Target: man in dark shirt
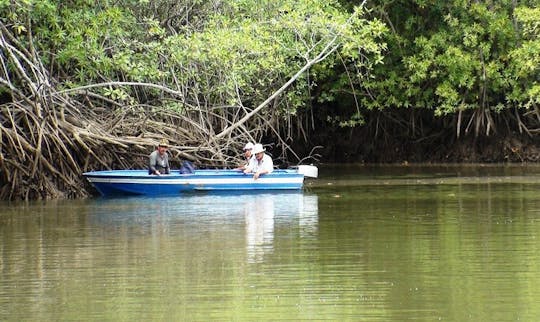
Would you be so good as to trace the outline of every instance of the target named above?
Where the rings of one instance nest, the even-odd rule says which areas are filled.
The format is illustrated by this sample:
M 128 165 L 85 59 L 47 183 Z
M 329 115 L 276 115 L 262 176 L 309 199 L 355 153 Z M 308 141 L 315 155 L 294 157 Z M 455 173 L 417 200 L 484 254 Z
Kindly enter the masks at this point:
M 156 150 L 152 152 L 149 156 L 149 174 L 153 175 L 170 174 L 170 168 L 168 160 L 168 153 L 167 155 L 168 144 L 167 140 L 162 140 L 159 144 Z

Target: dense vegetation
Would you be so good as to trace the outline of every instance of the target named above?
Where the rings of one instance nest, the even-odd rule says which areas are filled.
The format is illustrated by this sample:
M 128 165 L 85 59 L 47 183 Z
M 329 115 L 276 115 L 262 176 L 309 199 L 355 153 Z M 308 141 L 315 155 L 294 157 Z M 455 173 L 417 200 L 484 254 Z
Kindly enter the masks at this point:
M 322 111 L 322 118 L 333 118 L 342 123 L 357 120 L 362 126 L 346 131 L 335 131 L 332 135 L 345 138 L 343 148 L 331 151 L 336 159 L 393 161 L 410 159 L 445 161 L 453 151 L 452 161 L 508 161 L 540 160 L 538 134 L 540 130 L 540 115 L 537 107 L 540 102 L 540 10 L 538 1 L 464 1 L 460 0 L 440 1 L 382 1 L 369 1 L 370 15 L 384 22 L 389 29 L 382 40 L 387 44 L 383 62 L 354 80 L 354 100 L 339 94 L 340 100 L 330 104 L 332 111 Z M 342 94 L 348 80 L 342 76 L 341 85 L 330 83 L 322 85 L 335 88 Z M 473 156 L 474 152 L 484 152 L 484 156 Z M 483 149 L 486 144 L 494 145 L 488 150 Z
M 161 137 L 169 137 L 173 160 L 190 159 L 200 166 L 229 166 L 237 162 L 238 150 L 248 140 L 275 144 L 270 148 L 277 161 L 296 163 L 335 155 L 339 144 L 355 145 L 357 154 L 362 154 L 363 141 L 411 140 L 434 143 L 465 136 L 488 137 L 496 133 L 520 133 L 534 140 L 538 136 L 540 117 L 538 106 L 540 99 L 540 12 L 537 1 L 470 1 L 454 0 L 372 1 L 359 4 L 355 1 L 275 0 L 156 0 L 102 0 L 98 1 L 0 0 L 0 130 L 2 150 L 0 157 L 0 198 L 21 199 L 87 195 L 80 173 L 92 169 L 144 167 L 146 156 Z M 331 146 L 334 150 L 317 150 L 315 145 Z

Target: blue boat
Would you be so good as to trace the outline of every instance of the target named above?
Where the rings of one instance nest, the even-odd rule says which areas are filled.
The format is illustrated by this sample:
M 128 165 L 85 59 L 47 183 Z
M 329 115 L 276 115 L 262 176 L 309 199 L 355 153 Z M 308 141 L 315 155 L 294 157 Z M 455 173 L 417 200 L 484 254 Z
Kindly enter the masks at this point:
M 317 176 L 314 166 L 300 166 L 296 169 L 276 169 L 272 173 L 263 175 L 255 181 L 252 174 L 246 174 L 237 170 L 196 170 L 192 173 L 184 174 L 177 170 L 173 170 L 169 175 L 149 175 L 147 170 L 117 170 L 95 171 L 83 173 L 83 175 L 99 192 L 103 196 L 136 195 L 162 196 L 171 195 L 179 195 L 184 193 L 202 191 L 246 191 L 269 190 L 299 190 L 303 188 L 304 176 Z

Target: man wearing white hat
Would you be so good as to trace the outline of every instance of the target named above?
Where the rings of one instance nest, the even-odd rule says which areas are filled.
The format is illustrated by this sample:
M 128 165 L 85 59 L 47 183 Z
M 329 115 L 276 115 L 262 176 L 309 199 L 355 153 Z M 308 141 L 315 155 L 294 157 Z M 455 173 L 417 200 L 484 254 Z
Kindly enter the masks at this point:
M 256 180 L 263 174 L 271 173 L 273 170 L 273 160 L 269 155 L 265 154 L 265 150 L 262 145 L 258 143 L 259 144 L 255 144 L 252 150 L 252 154 L 256 157 L 250 159 L 250 161 L 248 165 L 244 171 L 244 173 L 254 173 L 253 178 Z
M 245 170 L 249 164 L 250 160 L 255 157 L 254 156 L 252 153 L 252 150 L 254 146 L 254 144 L 250 142 L 247 142 L 243 149 L 244 153 L 245 163 L 242 165 L 236 168 L 236 170 Z

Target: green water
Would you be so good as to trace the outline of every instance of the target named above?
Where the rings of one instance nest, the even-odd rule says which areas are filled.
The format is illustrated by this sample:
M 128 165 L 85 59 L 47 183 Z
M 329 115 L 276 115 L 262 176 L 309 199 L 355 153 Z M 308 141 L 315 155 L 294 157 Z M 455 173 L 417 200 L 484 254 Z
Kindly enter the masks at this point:
M 540 167 L 536 166 L 346 166 L 320 168 L 320 179 L 307 182 L 305 192 L 237 195 L 200 195 L 178 198 L 139 198 L 54 201 L 25 204 L 0 203 L 0 321 L 322 321 L 539 321 L 540 315 Z

